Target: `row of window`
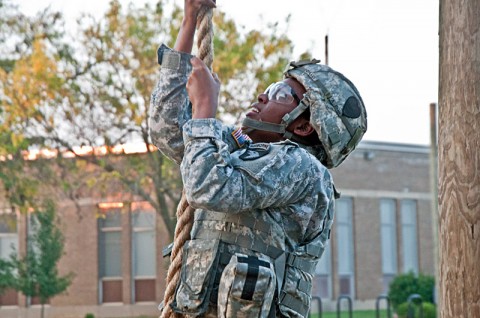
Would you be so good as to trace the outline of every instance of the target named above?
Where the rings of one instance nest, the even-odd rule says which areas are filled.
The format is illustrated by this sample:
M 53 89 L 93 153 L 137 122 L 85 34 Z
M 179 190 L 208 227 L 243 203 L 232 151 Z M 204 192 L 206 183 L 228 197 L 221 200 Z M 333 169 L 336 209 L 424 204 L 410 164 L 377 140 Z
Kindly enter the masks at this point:
M 402 272 L 412 271 L 418 273 L 417 205 L 415 200 L 399 200 L 400 214 L 397 213 L 397 199 L 381 199 L 379 203 L 380 221 L 381 260 L 383 279 L 383 292 L 387 292 L 390 281 L 399 273 L 398 266 L 398 258 L 397 237 L 401 238 Z M 336 210 L 335 223 L 336 229 L 334 238 L 335 242 L 339 294 L 354 297 L 355 283 L 354 270 L 355 263 L 353 221 L 353 198 L 342 198 L 336 201 Z M 332 298 L 332 251 L 331 244 L 329 244 L 317 267 L 314 294 L 327 300 Z M 396 226 L 398 218 L 400 222 L 400 228 Z
M 99 303 L 123 302 L 122 287 L 124 279 L 122 237 L 128 235 L 131 242 L 132 292 L 132 300 L 137 301 L 155 301 L 156 267 L 156 257 L 155 212 L 145 204 L 134 203 L 130 215 L 131 228 L 127 232 L 122 226 L 122 216 L 121 207 L 103 209 L 98 220 L 98 258 L 99 280 Z M 384 292 L 388 291 L 388 285 L 393 277 L 399 272 L 397 238 L 401 238 L 402 272 L 412 271 L 418 273 L 417 224 L 417 215 L 416 202 L 412 200 L 401 200 L 398 205 L 401 213 L 397 213 L 397 200 L 391 199 L 381 199 L 379 203 L 380 218 L 381 258 Z M 336 202 L 335 233 L 335 244 L 339 294 L 354 297 L 355 263 L 353 221 L 353 198 L 341 198 Z M 315 295 L 328 299 L 332 298 L 332 250 L 329 244 L 317 267 L 316 274 Z M 12 247 L 17 248 L 18 242 L 16 215 L 12 213 L 2 213 L 0 217 L 0 258 L 7 258 L 12 251 Z M 0 295 L 0 305 L 5 303 L 2 299 Z M 400 223 L 400 227 L 397 226 L 397 219 Z
M 98 261 L 99 283 L 99 303 L 123 302 L 122 288 L 124 280 L 124 271 L 122 267 L 124 250 L 121 238 L 126 236 L 131 242 L 131 254 L 130 259 L 132 271 L 132 283 L 131 298 L 136 302 L 156 300 L 155 288 L 156 282 L 156 240 L 155 211 L 151 209 L 149 205 L 141 203 L 133 203 L 130 215 L 131 228 L 126 232 L 122 226 L 122 205 L 118 203 L 115 208 L 102 209 L 98 221 Z M 18 242 L 17 217 L 15 213 L 0 213 L 0 258 L 7 259 L 14 249 L 18 251 Z M 10 290 L 0 296 L 0 305 L 18 305 L 17 292 Z M 29 226 L 29 232 L 35 227 Z
M 99 277 L 100 282 L 99 287 L 99 303 L 123 302 L 122 291 L 124 269 L 122 268 L 123 260 L 122 235 L 130 235 L 131 245 L 131 259 L 133 285 L 131 290 L 132 298 L 136 302 L 147 301 L 155 301 L 156 267 L 156 234 L 155 217 L 156 213 L 146 205 L 137 203 L 132 206 L 131 221 L 131 229 L 130 233 L 123 231 L 121 207 L 108 209 L 103 210 L 101 216 L 98 220 L 98 255 Z

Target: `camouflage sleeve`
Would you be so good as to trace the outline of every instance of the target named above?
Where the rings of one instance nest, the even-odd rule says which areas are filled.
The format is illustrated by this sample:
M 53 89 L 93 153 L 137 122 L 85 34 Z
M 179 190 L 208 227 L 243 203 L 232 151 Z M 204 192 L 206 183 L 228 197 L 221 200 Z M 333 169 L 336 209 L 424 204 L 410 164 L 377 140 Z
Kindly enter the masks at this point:
M 315 171 L 311 169 L 310 156 L 305 156 L 298 146 L 291 144 L 276 148 L 275 153 L 271 153 L 255 161 L 245 157 L 245 161 L 238 160 L 239 154 L 247 154 L 248 149 L 233 153 L 229 152 L 228 147 L 222 139 L 222 124 L 214 119 L 194 119 L 186 123 L 184 127 L 185 155 L 181 165 L 182 177 L 188 201 L 192 207 L 227 213 L 233 213 L 256 209 L 264 209 L 268 207 L 291 206 L 291 211 L 300 222 L 308 221 L 315 208 L 316 202 L 307 198 L 313 186 L 310 180 L 315 177 Z M 291 204 L 301 200 L 302 204 Z M 251 164 L 256 165 L 253 172 Z
M 182 137 L 182 125 L 191 118 L 191 108 L 186 89 L 186 83 L 192 68 L 190 62 L 191 55 L 185 53 L 173 51 L 163 44 L 157 51 L 158 61 L 161 66 L 159 79 L 151 97 L 149 120 L 150 136 L 154 145 L 162 151 L 167 156 L 178 163 L 182 160 L 184 148 Z
M 150 136 L 154 145 L 158 148 L 167 156 L 175 162 L 180 163 L 183 157 L 184 151 L 184 145 L 182 135 L 183 125 L 192 118 L 192 109 L 186 89 L 186 84 L 190 73 L 192 69 L 190 62 L 192 55 L 185 53 L 175 51 L 162 44 L 157 52 L 158 58 L 158 62 L 161 66 L 159 79 L 151 97 L 149 120 L 149 124 Z M 231 151 L 238 149 L 239 146 L 232 134 L 235 128 L 224 126 L 222 132 L 222 137 Z

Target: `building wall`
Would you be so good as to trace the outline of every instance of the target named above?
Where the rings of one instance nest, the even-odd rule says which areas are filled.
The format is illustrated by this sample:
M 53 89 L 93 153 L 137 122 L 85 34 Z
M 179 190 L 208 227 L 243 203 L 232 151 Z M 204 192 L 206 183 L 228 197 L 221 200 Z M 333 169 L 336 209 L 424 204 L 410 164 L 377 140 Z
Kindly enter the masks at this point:
M 61 220 L 61 228 L 65 238 L 65 254 L 59 262 L 59 275 L 74 274 L 73 280 L 66 292 L 51 299 L 46 309 L 49 317 L 83 317 L 88 313 L 92 313 L 97 317 L 130 317 L 143 315 L 158 316 L 158 304 L 162 301 L 168 260 L 163 259 L 161 251 L 169 242 L 169 237 L 164 224 L 160 217 L 155 217 L 155 243 L 157 248 L 153 251 L 156 262 L 156 280 L 153 287 L 153 292 L 146 291 L 154 298 L 147 301 L 135 301 L 134 296 L 135 283 L 132 273 L 132 233 L 131 218 L 133 206 L 139 202 L 131 202 L 131 198 L 124 198 L 125 202 L 121 212 L 121 263 L 122 273 L 120 294 L 121 298 L 119 302 L 102 303 L 99 272 L 99 229 L 98 222 L 103 210 L 99 208 L 99 199 L 82 199 L 78 205 L 68 202 L 63 202 L 58 205 L 57 212 Z M 18 301 L 17 306 L 0 307 L 0 317 L 37 317 L 40 313 L 40 306 L 34 305 L 36 301 L 18 294 Z M 21 254 L 26 250 L 27 224 L 27 215 L 18 215 L 18 224 L 19 250 Z M 144 202 L 140 202 L 147 210 L 149 205 Z M 123 201 L 116 198 L 116 203 Z
M 355 277 L 354 307 L 373 307 L 375 299 L 385 292 L 383 285 L 381 245 L 380 199 L 390 199 L 394 200 L 396 207 L 397 274 L 404 272 L 403 263 L 402 226 L 401 207 L 403 201 L 408 200 L 415 202 L 416 210 L 418 272 L 434 275 L 434 250 L 429 171 L 429 151 L 428 147 L 369 142 L 363 142 L 343 164 L 331 171 L 334 178 L 336 188 L 341 193 L 343 198 L 350 198 L 353 202 L 353 221 Z M 333 292 L 330 299 L 337 299 L 340 295 L 337 270 L 339 265 L 336 256 L 338 244 L 336 235 L 332 234 L 331 246 L 332 250 L 332 278 Z M 329 299 L 324 299 L 324 306 L 333 310 L 333 305 L 329 303 Z
M 170 243 L 165 226 L 160 217 L 155 217 L 155 243 L 156 277 L 152 300 L 144 302 L 136 302 L 134 298 L 135 282 L 132 272 L 132 221 L 131 216 L 135 200 L 126 195 L 112 199 L 104 198 L 84 198 L 75 204 L 69 201 L 60 202 L 57 210 L 62 222 L 62 226 L 65 237 L 65 255 L 60 262 L 60 273 L 74 272 L 75 276 L 67 292 L 52 299 L 47 308 L 48 317 L 84 317 L 86 313 L 93 313 L 97 317 L 127 317 L 145 315 L 158 316 L 157 305 L 162 301 L 168 261 L 162 258 L 162 249 Z M 363 142 L 351 156 L 338 168 L 331 170 L 337 190 L 342 193 L 342 198 L 350 198 L 352 210 L 351 220 L 353 239 L 353 286 L 354 306 L 358 308 L 373 308 L 376 297 L 384 292 L 384 278 L 382 274 L 380 199 L 392 199 L 395 203 L 398 274 L 403 272 L 402 262 L 404 257 L 402 247 L 401 205 L 404 200 L 414 200 L 416 208 L 416 221 L 418 272 L 434 274 L 434 249 L 429 176 L 429 159 L 428 148 L 419 146 Z M 102 298 L 99 275 L 99 219 L 103 212 L 99 206 L 100 202 L 121 202 L 125 204 L 121 209 L 121 274 L 120 301 L 115 303 L 102 303 Z M 335 301 L 341 294 L 340 280 L 338 271 L 339 263 L 336 219 L 331 236 L 328 282 L 330 296 L 322 299 L 325 309 L 335 309 Z M 0 317 L 34 317 L 39 311 L 38 306 L 27 306 L 27 298 L 18 295 L 18 306 L 0 307 Z M 26 249 L 26 216 L 19 216 L 18 229 L 20 253 Z M 320 286 L 316 286 L 321 280 L 317 277 L 314 282 L 313 296 L 319 296 Z

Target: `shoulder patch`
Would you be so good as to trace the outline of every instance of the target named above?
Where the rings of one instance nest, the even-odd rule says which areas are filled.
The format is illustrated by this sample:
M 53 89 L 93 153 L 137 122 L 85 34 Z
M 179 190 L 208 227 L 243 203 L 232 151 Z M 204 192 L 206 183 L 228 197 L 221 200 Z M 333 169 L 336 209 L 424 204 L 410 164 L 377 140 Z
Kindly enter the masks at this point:
M 251 140 L 249 136 L 243 133 L 241 128 L 238 128 L 231 133 L 231 134 L 234 139 L 236 142 L 239 148 L 241 148 L 245 146 L 245 144 L 251 142 Z
M 239 156 L 239 158 L 245 161 L 258 159 L 268 154 L 270 151 L 271 146 L 267 143 L 256 143 L 254 144 L 250 144 L 246 150 Z

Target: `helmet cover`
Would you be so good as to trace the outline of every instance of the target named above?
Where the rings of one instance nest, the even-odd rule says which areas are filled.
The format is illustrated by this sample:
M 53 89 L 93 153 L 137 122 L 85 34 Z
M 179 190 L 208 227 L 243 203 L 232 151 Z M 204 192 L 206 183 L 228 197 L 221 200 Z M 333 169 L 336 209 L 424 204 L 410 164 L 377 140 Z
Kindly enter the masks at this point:
M 313 59 L 312 61 L 291 62 L 285 73 L 286 78 L 290 77 L 295 79 L 303 85 L 306 91 L 302 102 L 309 106 L 310 112 L 310 123 L 316 131 L 325 153 L 321 162 L 328 168 L 334 168 L 341 164 L 345 159 L 355 148 L 367 130 L 367 113 L 362 99 L 354 84 L 342 74 L 325 65 L 318 64 L 318 60 Z

